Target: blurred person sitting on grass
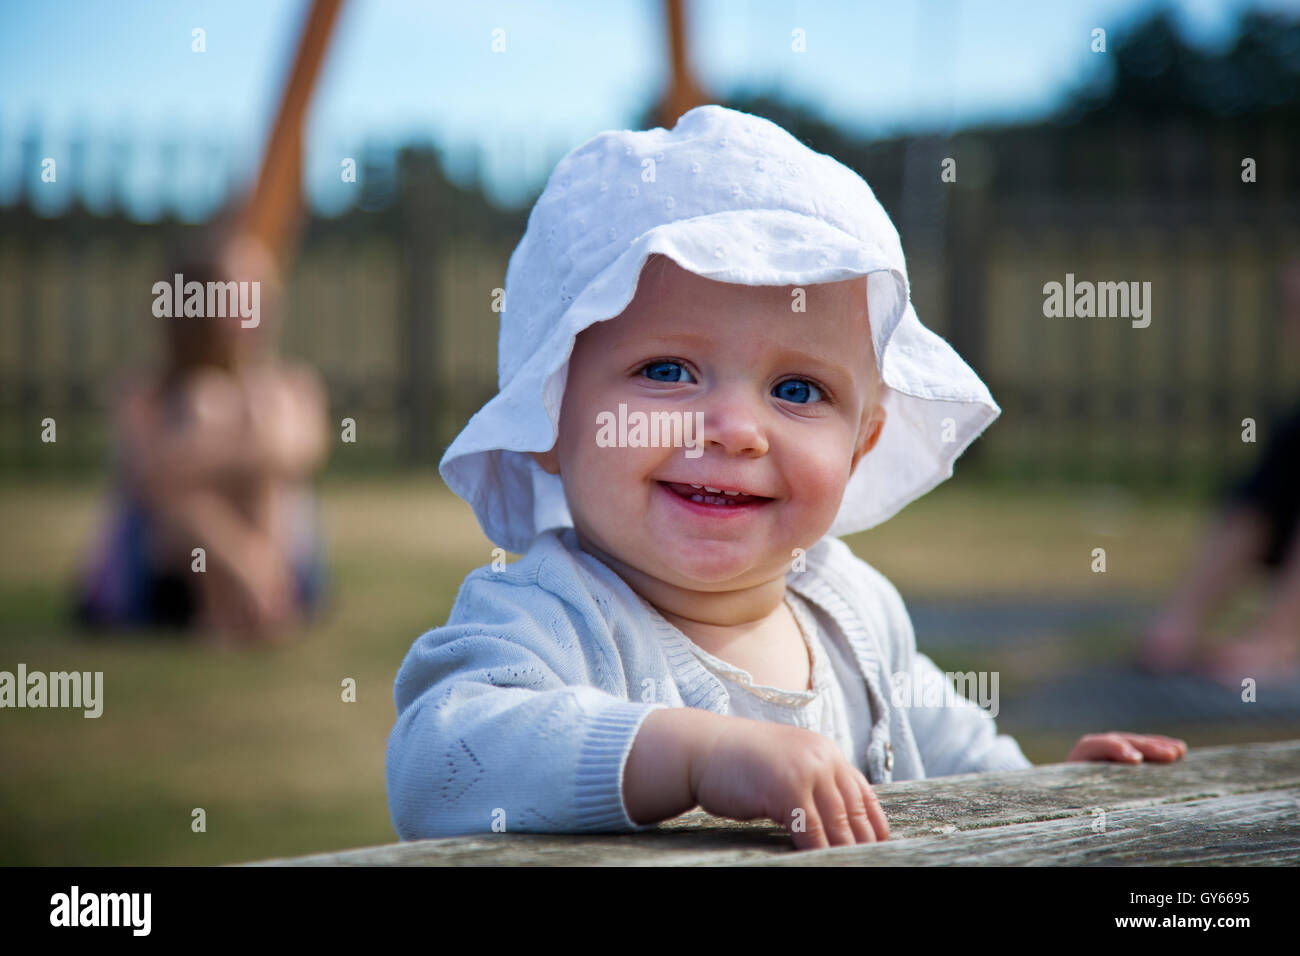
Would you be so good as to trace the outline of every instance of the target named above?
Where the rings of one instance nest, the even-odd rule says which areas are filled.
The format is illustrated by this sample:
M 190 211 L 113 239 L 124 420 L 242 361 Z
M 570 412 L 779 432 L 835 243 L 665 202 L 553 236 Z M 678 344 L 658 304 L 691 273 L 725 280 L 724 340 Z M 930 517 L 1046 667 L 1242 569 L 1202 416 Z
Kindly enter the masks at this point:
M 160 317 L 165 344 L 164 368 L 127 384 L 116 401 L 115 489 L 110 522 L 79 577 L 76 602 L 79 620 L 93 628 L 192 628 L 213 639 L 269 640 L 283 636 L 319 607 L 324 579 L 323 555 L 310 479 L 326 455 L 326 401 L 323 387 L 313 369 L 276 358 L 272 346 L 279 319 L 278 283 L 272 258 L 260 244 L 244 239 L 180 258 L 166 274 L 168 284 L 179 273 L 185 283 L 257 283 L 259 308 L 256 323 L 242 320 L 238 309 L 220 309 L 216 315 Z
M 1259 683 L 1278 683 L 1300 679 L 1300 408 L 1300 403 L 1268 432 L 1263 453 L 1251 472 L 1227 490 L 1216 521 L 1192 566 L 1145 635 L 1139 657 L 1143 666 L 1158 673 L 1187 669 L 1203 673 L 1236 690 L 1247 677 Z M 1203 631 L 1216 609 L 1245 583 L 1253 571 L 1267 569 L 1272 584 L 1262 612 L 1241 638 L 1209 651 L 1200 649 Z M 1283 354 L 1300 355 L 1300 260 L 1293 260 L 1283 275 L 1284 314 L 1288 317 Z

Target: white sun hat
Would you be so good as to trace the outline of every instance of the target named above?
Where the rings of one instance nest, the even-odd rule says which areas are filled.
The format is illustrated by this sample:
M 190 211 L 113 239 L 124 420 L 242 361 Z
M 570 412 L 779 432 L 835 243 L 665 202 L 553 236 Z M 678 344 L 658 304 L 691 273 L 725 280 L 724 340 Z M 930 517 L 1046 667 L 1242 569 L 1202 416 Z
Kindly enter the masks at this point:
M 559 477 L 542 470 L 528 453 L 547 451 L 555 444 L 570 355 L 577 335 L 591 324 L 618 316 L 633 298 L 642 266 L 651 254 L 662 253 L 690 272 L 713 280 L 748 285 L 807 285 L 867 276 L 868 305 L 876 364 L 884 381 L 887 418 L 876 447 L 859 460 L 829 534 L 849 534 L 875 526 L 952 475 L 954 459 L 1001 413 L 985 385 L 946 341 L 922 325 L 911 306 L 904 258 L 897 232 L 865 180 L 840 162 L 814 151 L 768 119 L 708 104 L 686 112 L 671 130 L 605 131 L 574 150 L 558 163 L 530 214 L 525 234 L 509 259 L 500 323 L 498 393 L 475 414 L 445 452 L 439 471 L 450 488 L 471 505 L 487 538 L 509 551 L 521 554 L 544 529 L 573 525 Z

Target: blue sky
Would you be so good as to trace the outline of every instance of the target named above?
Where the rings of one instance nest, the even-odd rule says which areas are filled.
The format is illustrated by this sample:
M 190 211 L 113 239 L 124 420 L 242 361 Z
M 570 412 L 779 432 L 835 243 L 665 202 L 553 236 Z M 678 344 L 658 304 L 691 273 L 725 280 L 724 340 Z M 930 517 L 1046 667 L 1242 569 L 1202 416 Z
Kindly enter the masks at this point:
M 500 202 L 514 202 L 541 183 L 558 157 L 601 130 L 628 126 L 667 79 L 660 0 L 457 2 L 442 0 L 347 0 L 309 117 L 306 162 L 312 199 L 327 209 L 348 201 L 350 193 L 338 181 L 339 157 L 358 155 L 359 144 L 425 138 L 446 151 L 453 171 L 464 173 L 467 150 L 483 150 L 488 188 Z M 144 145 L 130 165 L 130 188 L 138 215 L 150 216 L 148 197 L 160 192 L 157 145 L 178 142 L 187 157 L 171 186 L 198 206 L 220 194 L 222 163 L 249 173 L 257 160 L 306 6 L 303 0 L 55 0 L 41 3 L 0 2 L 0 202 L 13 197 L 20 170 L 18 139 L 35 122 L 47 132 L 41 154 L 66 159 L 69 130 L 84 129 L 96 145 L 117 138 Z M 1090 31 L 1099 25 L 1113 35 L 1157 5 L 1143 0 L 861 0 L 857 2 L 687 0 L 693 59 L 705 87 L 720 94 L 740 89 L 778 90 L 853 130 L 876 134 L 915 129 L 950 129 L 987 119 L 1031 118 L 1049 111 L 1102 60 L 1089 50 Z M 1173 0 L 1170 5 L 1192 38 L 1208 45 L 1224 41 L 1238 11 L 1249 6 L 1300 10 L 1300 0 Z M 92 150 L 85 175 L 93 189 L 105 157 Z M 191 51 L 191 30 L 206 30 L 206 53 Z M 791 32 L 805 30 L 807 53 L 792 52 Z M 505 30 L 505 52 L 491 52 L 492 30 Z

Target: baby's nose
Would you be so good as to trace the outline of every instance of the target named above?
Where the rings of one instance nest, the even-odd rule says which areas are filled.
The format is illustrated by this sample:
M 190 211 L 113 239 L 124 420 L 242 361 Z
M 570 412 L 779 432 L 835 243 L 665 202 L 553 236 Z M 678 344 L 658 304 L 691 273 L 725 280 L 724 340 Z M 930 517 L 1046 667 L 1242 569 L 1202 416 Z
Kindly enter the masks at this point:
M 762 409 L 754 399 L 737 389 L 730 389 L 715 394 L 703 410 L 703 432 L 702 439 L 704 447 L 716 446 L 730 455 L 748 455 L 757 457 L 767 453 L 769 446 L 762 417 Z

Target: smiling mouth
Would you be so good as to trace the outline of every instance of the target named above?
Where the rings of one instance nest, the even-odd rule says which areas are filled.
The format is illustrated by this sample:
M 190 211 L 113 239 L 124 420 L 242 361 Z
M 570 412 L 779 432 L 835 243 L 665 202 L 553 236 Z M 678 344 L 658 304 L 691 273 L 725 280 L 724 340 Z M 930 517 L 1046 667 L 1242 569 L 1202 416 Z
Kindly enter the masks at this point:
M 700 504 L 728 507 L 733 507 L 741 505 L 765 503 L 774 500 L 767 497 L 741 493 L 733 490 L 693 484 L 672 482 L 659 482 L 681 498 Z

